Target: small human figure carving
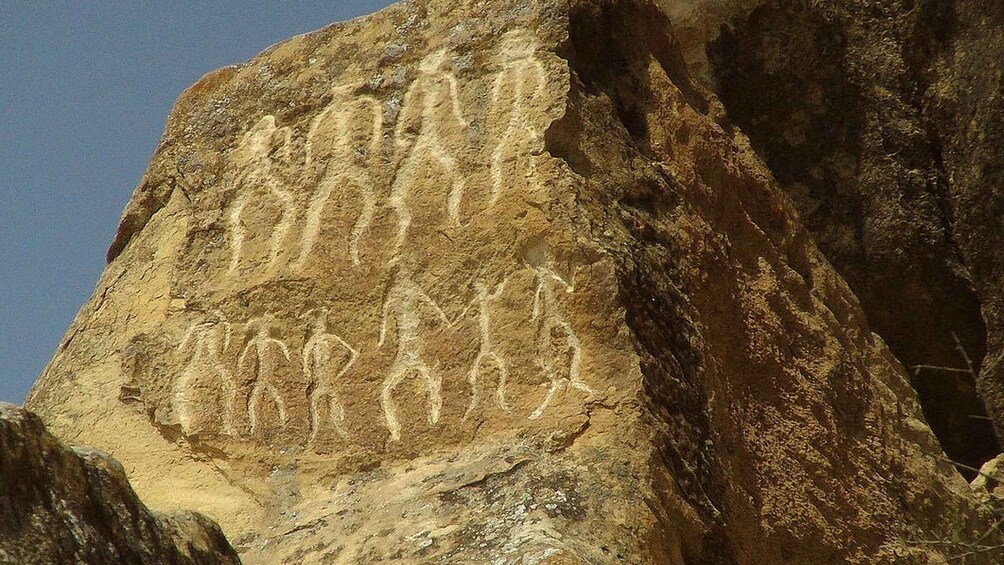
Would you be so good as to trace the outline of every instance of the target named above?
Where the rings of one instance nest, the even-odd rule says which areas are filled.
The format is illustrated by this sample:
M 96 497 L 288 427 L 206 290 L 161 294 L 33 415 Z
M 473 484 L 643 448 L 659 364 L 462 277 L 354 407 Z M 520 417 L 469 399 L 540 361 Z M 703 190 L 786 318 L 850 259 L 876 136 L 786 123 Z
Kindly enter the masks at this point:
M 174 384 L 173 405 L 184 433 L 194 433 L 197 415 L 193 413 L 191 405 L 192 385 L 197 379 L 208 378 L 222 385 L 222 422 L 224 434 L 235 436 L 233 417 L 236 388 L 233 376 L 223 361 L 223 354 L 229 346 L 231 335 L 231 326 L 218 313 L 217 318 L 193 323 L 182 339 L 178 349 L 184 355 L 191 349 L 191 356 L 184 370 Z
M 381 405 L 385 414 L 386 423 L 391 435 L 391 441 L 399 441 L 401 427 L 396 415 L 396 407 L 392 397 L 394 389 L 410 375 L 417 375 L 425 381 L 429 406 L 428 420 L 431 425 L 439 422 L 442 405 L 442 379 L 429 366 L 420 354 L 421 342 L 419 334 L 422 310 L 432 313 L 444 324 L 448 326 L 450 322 L 446 315 L 434 300 L 412 280 L 409 270 L 400 266 L 384 302 L 380 334 L 377 346 L 382 347 L 385 341 L 388 325 L 392 317 L 397 321 L 397 351 L 388 375 L 383 384 L 381 394 Z
M 550 383 L 544 399 L 530 417 L 531 420 L 539 419 L 560 389 L 571 387 L 592 396 L 595 392 L 581 379 L 580 370 L 582 348 L 581 343 L 556 297 L 556 288 L 564 288 L 566 293 L 574 293 L 574 283 L 569 283 L 546 265 L 534 265 L 534 269 L 537 285 L 534 297 L 532 319 L 538 321 L 538 350 L 546 374 Z M 552 339 L 563 334 L 566 345 L 560 352 L 565 355 L 570 349 L 571 357 L 567 375 L 558 375 L 557 364 L 557 356 Z
M 237 157 L 243 157 L 242 163 L 243 169 L 238 178 L 240 193 L 233 206 L 228 218 L 231 235 L 231 261 L 228 272 L 232 275 L 239 267 L 248 230 L 244 220 L 244 215 L 248 205 L 264 197 L 270 197 L 280 209 L 280 218 L 270 232 L 268 268 L 275 266 L 286 236 L 293 223 L 296 215 L 294 198 L 284 185 L 278 173 L 276 161 L 272 154 L 273 142 L 278 135 L 283 143 L 278 157 L 288 161 L 291 135 L 289 128 L 277 128 L 274 117 L 269 115 L 261 119 L 245 135 L 236 152 Z
M 445 148 L 443 138 L 465 129 L 468 124 L 462 113 L 456 77 L 451 73 L 442 69 L 447 59 L 447 51 L 439 50 L 426 56 L 419 65 L 420 74 L 410 86 L 404 98 L 402 113 L 395 129 L 395 142 L 399 150 L 410 150 L 393 184 L 389 201 L 398 216 L 399 228 L 394 249 L 399 249 L 405 240 L 412 216 L 406 199 L 416 174 L 423 174 L 430 165 L 437 164 L 445 170 L 450 184 L 446 205 L 448 218 L 452 225 L 460 226 L 460 211 L 464 188 L 464 180 L 459 174 L 456 160 Z
M 508 116 L 502 120 L 506 122 L 506 128 L 492 154 L 491 165 L 492 182 L 490 204 L 494 205 L 500 197 L 504 183 L 504 176 L 513 174 L 518 170 L 517 162 L 524 159 L 529 177 L 535 176 L 536 168 L 531 152 L 540 146 L 541 134 L 531 111 L 534 107 L 534 101 L 542 95 L 546 86 L 546 74 L 542 63 L 534 57 L 539 43 L 534 36 L 525 30 L 514 30 L 504 36 L 499 54 L 502 69 L 496 78 L 492 92 L 492 107 L 504 116 L 503 106 L 508 105 Z
M 375 183 L 368 167 L 370 160 L 377 158 L 381 152 L 383 128 L 383 116 L 380 104 L 373 96 L 352 96 L 354 85 L 333 88 L 333 101 L 312 122 L 306 142 L 306 166 L 322 159 L 323 176 L 310 200 L 299 255 L 292 267 L 301 268 L 319 237 L 322 215 L 335 188 L 351 185 L 359 191 L 361 199 L 361 209 L 349 235 L 348 251 L 354 265 L 360 265 L 359 250 L 360 241 L 372 221 L 376 204 L 376 199 L 373 188 Z M 369 118 L 368 146 L 364 150 L 356 145 L 353 127 Z
M 248 401 L 248 412 L 250 424 L 250 432 L 252 436 L 258 429 L 262 399 L 269 396 L 277 411 L 280 422 L 280 427 L 284 428 L 287 422 L 286 405 L 275 382 L 284 359 L 287 364 L 290 360 L 290 351 L 283 341 L 272 337 L 270 326 L 270 316 L 266 316 L 247 322 L 247 328 L 257 326 L 257 331 L 247 343 L 238 359 L 238 367 L 254 383 Z
M 465 421 L 479 404 L 481 392 L 479 382 L 485 364 L 493 364 L 498 372 L 498 383 L 495 391 L 494 398 L 496 405 L 503 409 L 508 411 L 509 407 L 505 399 L 505 392 L 508 376 L 508 364 L 498 351 L 498 343 L 492 330 L 491 304 L 499 298 L 507 281 L 502 280 L 490 293 L 485 283 L 479 281 L 475 283 L 477 294 L 478 314 L 480 337 L 480 349 L 468 373 L 467 378 L 473 395 L 464 416 Z
M 311 420 L 311 434 L 307 445 L 311 445 L 315 442 L 325 419 L 330 422 L 342 438 L 348 438 L 348 433 L 344 425 L 344 410 L 335 392 L 335 384 L 350 369 L 360 353 L 339 336 L 328 332 L 327 325 L 327 310 L 322 308 L 314 323 L 313 333 L 303 348 L 302 355 L 303 368 L 308 384 Z M 348 356 L 340 368 L 333 366 L 337 359 L 335 354 L 339 349 L 344 350 Z

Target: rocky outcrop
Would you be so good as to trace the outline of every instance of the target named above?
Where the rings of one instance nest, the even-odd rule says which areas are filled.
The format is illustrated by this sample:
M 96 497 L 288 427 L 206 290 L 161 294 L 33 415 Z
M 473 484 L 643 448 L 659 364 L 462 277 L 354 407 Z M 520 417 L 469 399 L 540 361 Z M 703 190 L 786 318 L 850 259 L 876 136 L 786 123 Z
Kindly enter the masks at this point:
M 9 404 L 0 404 L 0 564 L 62 565 L 72 563 L 86 563 L 90 565 L 148 564 L 153 565 L 237 565 L 239 560 L 217 525 L 200 514 L 186 513 L 163 515 L 152 513 L 141 503 L 129 485 L 121 465 L 104 453 L 91 448 L 67 448 L 49 434 L 37 416 Z
M 950 23 L 952 34 L 941 51 L 932 71 L 935 78 L 926 96 L 926 112 L 936 127 L 946 175 L 951 189 L 952 228 L 979 296 L 982 315 L 987 327 L 986 356 L 982 362 L 978 381 L 979 389 L 997 429 L 998 437 L 1004 438 L 1004 332 L 1004 232 L 1000 224 L 1004 207 L 1004 175 L 1000 150 L 1004 139 L 1004 126 L 1000 117 L 1004 111 L 1004 4 L 960 1 L 954 3 Z
M 927 426 L 907 371 L 876 333 L 853 291 L 820 250 L 785 190 L 789 179 L 767 168 L 741 129 L 742 115 L 707 89 L 692 48 L 707 28 L 692 22 L 678 42 L 668 11 L 647 0 L 431 1 L 405 2 L 372 16 L 290 39 L 246 63 L 210 74 L 183 95 L 169 118 L 163 140 L 121 223 L 105 273 L 27 401 L 57 433 L 99 446 L 127 463 L 139 494 L 156 509 L 195 508 L 218 520 L 247 563 L 836 563 L 922 562 L 955 556 L 959 545 L 982 538 L 995 519 L 952 466 Z M 939 228 L 940 187 L 902 212 L 930 219 L 932 247 L 896 259 L 934 267 L 950 292 L 959 263 Z M 978 324 L 967 329 L 938 326 L 969 345 Z M 907 297 L 910 309 L 934 303 Z M 844 240 L 822 238 L 824 251 Z
M 955 227 L 960 209 L 953 200 L 953 176 L 944 167 L 939 125 L 932 122 L 925 109 L 925 96 L 934 79 L 931 65 L 955 31 L 953 2 L 845 1 L 808 2 L 794 0 L 766 3 L 736 15 L 707 46 L 715 88 L 733 121 L 746 133 L 796 207 L 819 246 L 859 297 L 871 324 L 912 373 L 912 383 L 921 398 L 925 416 L 950 457 L 975 468 L 1001 451 L 974 383 L 988 346 L 980 298 L 971 279 L 971 264 L 959 249 Z

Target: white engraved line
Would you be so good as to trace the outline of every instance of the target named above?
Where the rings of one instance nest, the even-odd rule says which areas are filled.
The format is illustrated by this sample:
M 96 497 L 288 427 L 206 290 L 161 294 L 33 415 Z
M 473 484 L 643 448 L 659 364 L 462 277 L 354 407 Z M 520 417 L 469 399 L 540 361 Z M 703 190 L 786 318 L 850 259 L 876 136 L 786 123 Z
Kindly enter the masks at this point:
M 325 177 L 311 201 L 308 211 L 300 253 L 297 259 L 293 264 L 293 269 L 299 269 L 304 264 L 319 236 L 322 214 L 336 185 L 343 181 L 350 181 L 359 189 L 362 200 L 362 205 L 360 213 L 351 230 L 349 242 L 349 253 L 354 265 L 360 265 L 359 252 L 359 242 L 372 221 L 376 204 L 376 199 L 371 189 L 372 180 L 367 173 L 356 171 L 339 172 L 334 178 Z
M 320 430 L 321 425 L 318 405 L 324 396 L 328 396 L 328 406 L 329 418 L 333 418 L 336 429 L 342 438 L 349 437 L 342 423 L 344 419 L 344 411 L 338 401 L 333 388 L 333 383 L 338 382 L 343 375 L 350 369 L 360 354 L 338 335 L 325 333 L 323 328 L 319 328 L 318 332 L 308 341 L 303 350 L 303 360 L 304 372 L 309 382 L 316 385 L 311 394 L 311 412 L 312 430 L 308 444 L 314 443 Z M 322 362 L 326 363 L 330 361 L 330 355 L 332 347 L 329 342 L 333 339 L 342 345 L 350 354 L 349 360 L 333 378 L 320 384 L 315 367 Z M 323 348 L 323 353 L 318 350 Z
M 238 366 L 243 367 L 247 357 L 253 348 L 257 357 L 256 364 L 257 370 L 256 381 L 249 398 L 248 409 L 251 433 L 254 434 L 257 429 L 258 419 L 257 414 L 259 410 L 260 402 L 259 397 L 267 393 L 271 396 L 279 414 L 280 426 L 285 428 L 287 420 L 285 405 L 276 386 L 271 381 L 270 376 L 274 375 L 276 367 L 273 363 L 269 362 L 268 345 L 277 345 L 288 362 L 291 355 L 286 345 L 281 341 L 267 336 L 267 330 L 263 327 L 259 332 L 245 347 L 238 360 Z
M 191 417 L 186 397 L 190 381 L 198 376 L 196 366 L 209 364 L 223 383 L 227 396 L 224 402 L 223 424 L 225 433 L 234 436 L 233 421 L 233 404 L 236 393 L 236 387 L 232 377 L 220 359 L 221 353 L 229 347 L 231 328 L 225 321 L 222 325 L 225 330 L 222 351 L 219 346 L 219 328 L 211 323 L 203 322 L 196 322 L 187 331 L 179 346 L 179 351 L 185 351 L 191 341 L 193 345 L 193 355 L 181 377 L 175 382 L 174 393 L 174 401 L 178 414 L 178 418 L 183 430 L 188 431 L 191 425 Z
M 556 281 L 563 285 L 569 293 L 574 291 L 574 283 L 570 284 L 551 270 L 545 267 L 535 268 L 537 275 L 538 285 L 535 293 L 532 319 L 540 319 L 540 325 L 538 329 L 538 348 L 544 360 L 544 368 L 550 382 L 548 391 L 540 405 L 530 416 L 531 420 L 539 419 L 549 405 L 557 391 L 563 387 L 570 386 L 591 395 L 595 392 L 582 380 L 580 374 L 582 346 L 569 321 L 558 312 L 558 306 L 551 281 Z M 568 376 L 558 377 L 555 373 L 553 348 L 550 340 L 555 328 L 561 329 L 565 336 L 566 343 L 572 351 L 572 358 L 570 362 Z
M 313 146 L 317 131 L 329 116 L 335 112 L 336 108 L 341 111 L 335 116 L 335 130 L 338 134 L 338 141 L 334 144 L 343 151 L 335 157 L 339 160 L 348 160 L 351 156 L 351 148 L 348 137 L 347 131 L 349 124 L 356 113 L 352 108 L 366 105 L 372 114 L 372 127 L 370 143 L 370 159 L 375 158 L 380 154 L 382 146 L 383 122 L 383 114 L 379 101 L 370 96 L 360 96 L 344 105 L 344 107 L 338 108 L 340 99 L 336 97 L 331 104 L 313 119 L 309 129 L 305 146 L 306 157 L 304 165 L 309 166 L 315 157 Z
M 241 216 L 243 212 L 244 208 L 247 204 L 249 195 L 245 192 L 239 196 L 237 204 L 231 212 L 229 219 L 231 226 L 231 238 L 232 258 L 228 272 L 232 274 L 238 268 L 240 261 L 243 242 L 246 232 L 241 221 Z
M 282 213 L 279 223 L 275 228 L 270 239 L 270 265 L 274 265 L 277 261 L 282 248 L 282 244 L 286 234 L 292 226 L 295 219 L 294 201 L 292 195 L 287 191 L 280 188 L 279 183 L 271 178 L 269 184 L 269 190 L 281 201 Z
M 385 341 L 388 321 L 393 307 L 398 329 L 397 351 L 387 379 L 384 382 L 381 393 L 381 403 L 392 441 L 400 441 L 400 424 L 396 416 L 396 408 L 392 396 L 393 389 L 397 387 L 410 372 L 416 372 L 426 382 L 430 411 L 428 419 L 430 424 L 438 423 L 442 406 L 441 387 L 441 379 L 433 374 L 427 365 L 420 357 L 417 349 L 420 340 L 419 333 L 420 318 L 416 309 L 423 304 L 432 309 L 445 324 L 449 325 L 450 321 L 440 307 L 421 289 L 412 281 L 407 273 L 402 272 L 397 275 L 397 279 L 389 292 L 383 308 L 383 316 L 378 347 L 382 346 Z
M 514 75 L 513 84 L 513 101 L 506 130 L 492 154 L 492 164 L 491 168 L 492 184 L 490 204 L 494 205 L 500 196 L 502 188 L 502 163 L 506 150 L 513 141 L 519 139 L 517 132 L 522 129 L 521 133 L 526 134 L 530 142 L 536 146 L 539 139 L 539 134 L 530 122 L 528 117 L 523 116 L 525 99 L 523 89 L 522 75 L 532 69 L 536 78 L 537 85 L 532 96 L 533 100 L 541 95 L 546 87 L 545 72 L 542 64 L 535 60 L 524 60 L 522 65 L 508 65 L 497 77 L 493 89 L 492 104 L 497 106 L 505 80 L 508 75 Z M 529 173 L 531 177 L 536 176 L 536 164 L 532 157 L 528 158 Z M 518 73 L 516 69 L 524 71 Z
M 478 382 L 481 372 L 481 365 L 487 360 L 494 364 L 499 373 L 499 379 L 495 394 L 495 403 L 504 410 L 510 409 L 505 400 L 505 391 L 508 375 L 508 366 L 504 359 L 496 353 L 495 349 L 496 344 L 491 329 L 491 322 L 490 303 L 498 299 L 504 288 L 506 281 L 504 280 L 489 294 L 484 284 L 480 282 L 476 283 L 477 295 L 477 300 L 479 308 L 479 327 L 481 338 L 479 352 L 468 374 L 467 379 L 472 391 L 472 398 L 462 420 L 467 420 L 470 415 L 476 408 L 480 401 L 480 388 Z

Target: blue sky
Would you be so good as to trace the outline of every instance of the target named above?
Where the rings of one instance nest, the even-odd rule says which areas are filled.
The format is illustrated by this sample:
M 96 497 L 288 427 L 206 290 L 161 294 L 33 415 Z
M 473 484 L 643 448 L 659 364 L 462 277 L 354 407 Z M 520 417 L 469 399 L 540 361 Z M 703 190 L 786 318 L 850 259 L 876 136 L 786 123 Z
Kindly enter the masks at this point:
M 209 70 L 248 59 L 275 42 L 334 22 L 373 12 L 393 2 L 386 0 L 155 2 L 93 1 L 0 1 L 0 401 L 21 402 L 81 305 L 87 300 L 103 268 L 105 252 L 112 239 L 119 216 L 147 164 L 169 110 L 179 93 Z

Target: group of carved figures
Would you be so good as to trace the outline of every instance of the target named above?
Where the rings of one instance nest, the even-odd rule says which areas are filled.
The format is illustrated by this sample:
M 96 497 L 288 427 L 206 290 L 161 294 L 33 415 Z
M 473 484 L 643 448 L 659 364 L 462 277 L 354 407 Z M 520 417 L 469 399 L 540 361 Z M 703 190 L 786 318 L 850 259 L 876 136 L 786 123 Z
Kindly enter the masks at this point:
M 247 243 L 256 242 L 255 255 L 267 254 L 267 273 L 285 256 L 294 271 L 302 269 L 320 239 L 326 211 L 336 195 L 358 198 L 359 210 L 346 234 L 345 255 L 359 266 L 362 243 L 380 206 L 398 221 L 391 248 L 393 272 L 384 303 L 376 350 L 385 347 L 392 322 L 396 328 L 396 350 L 377 399 L 393 442 L 402 437 L 394 391 L 410 377 L 425 384 L 429 424 L 438 424 L 443 406 L 442 377 L 423 353 L 422 323 L 433 320 L 450 328 L 476 309 L 480 344 L 466 377 L 471 393 L 464 420 L 482 403 L 481 382 L 490 371 L 498 375 L 493 401 L 501 410 L 511 410 L 505 393 L 511 370 L 493 325 L 495 306 L 507 283 L 474 285 L 474 296 L 458 319 L 452 320 L 416 282 L 401 256 L 414 218 L 409 201 L 417 179 L 434 169 L 442 173 L 432 184 L 442 188 L 444 223 L 461 228 L 466 186 L 454 149 L 466 143 L 468 126 L 456 76 L 447 69 L 448 53 L 442 49 L 425 56 L 403 98 L 392 135 L 397 171 L 385 192 L 377 189 L 378 166 L 383 166 L 385 106 L 373 96 L 356 94 L 358 87 L 335 87 L 331 103 L 311 122 L 304 141 L 304 165 L 318 180 L 304 206 L 299 203 L 282 170 L 291 162 L 292 130 L 278 127 L 273 116 L 263 117 L 244 137 L 232 156 L 241 169 L 235 177 L 239 191 L 224 216 L 228 226 L 231 276 L 247 263 L 261 270 L 261 261 L 249 262 Z M 193 324 L 179 345 L 187 365 L 173 385 L 173 407 L 185 432 L 199 428 L 198 397 L 209 387 L 220 400 L 220 431 L 233 437 L 262 430 L 267 412 L 285 429 L 293 403 L 283 379 L 295 360 L 288 343 L 274 335 L 273 319 L 266 317 L 246 322 L 235 368 L 228 362 L 233 330 L 221 314 Z M 512 31 L 503 38 L 496 58 L 499 68 L 489 100 L 490 127 L 498 133 L 490 158 L 490 185 L 485 192 L 491 208 L 521 174 L 530 179 L 536 174 L 532 153 L 540 145 L 547 72 L 537 57 L 538 40 L 526 31 Z M 582 345 L 558 298 L 558 291 L 572 292 L 574 287 L 545 263 L 531 266 L 536 282 L 531 319 L 537 323 L 537 359 L 547 379 L 547 392 L 528 418 L 540 419 L 561 388 L 593 393 L 580 376 Z M 299 355 L 308 398 L 311 444 L 327 426 L 348 439 L 345 410 L 336 393 L 336 383 L 357 364 L 363 348 L 329 330 L 327 312 L 319 311 Z M 235 425 L 238 398 L 242 399 L 248 425 Z M 278 211 L 264 224 L 249 217 L 266 209 Z M 300 244 L 287 256 L 288 235 L 300 232 Z
M 420 378 L 426 387 L 429 424 L 438 424 L 443 404 L 441 376 L 423 356 L 421 323 L 430 317 L 449 327 L 462 320 L 473 307 L 476 311 L 481 345 L 467 373 L 470 394 L 465 421 L 481 402 L 481 382 L 487 370 L 494 369 L 498 377 L 493 399 L 498 408 L 510 411 L 505 392 L 510 368 L 493 329 L 493 305 L 505 289 L 506 279 L 490 289 L 482 282 L 475 283 L 475 295 L 458 319 L 450 320 L 441 307 L 417 284 L 406 269 L 398 269 L 384 300 L 377 349 L 384 347 L 391 322 L 396 325 L 397 349 L 380 391 L 379 402 L 392 442 L 402 438 L 394 390 L 408 378 Z M 184 431 L 192 429 L 194 384 L 198 380 L 217 383 L 222 399 L 222 432 L 233 437 L 239 435 L 234 424 L 238 382 L 252 383 L 246 406 L 251 435 L 258 431 L 266 401 L 272 403 L 280 427 L 286 427 L 289 417 L 281 386 L 282 365 L 292 361 L 289 345 L 272 335 L 272 321 L 268 316 L 246 322 L 246 340 L 238 356 L 236 373 L 224 361 L 232 336 L 231 326 L 220 314 L 213 319 L 194 323 L 182 340 L 178 350 L 186 357 L 186 367 L 175 382 L 173 406 Z M 583 381 L 580 372 L 582 345 L 556 293 L 574 291 L 574 286 L 547 266 L 534 266 L 535 286 L 531 319 L 536 322 L 537 358 L 547 378 L 547 391 L 529 418 L 539 420 L 560 390 L 575 389 L 592 396 L 593 390 Z M 361 351 L 328 329 L 327 310 L 318 311 L 300 356 L 309 398 L 310 434 L 309 444 L 313 444 L 324 427 L 329 424 L 343 438 L 348 438 L 344 410 L 336 393 L 336 383 L 354 366 Z M 557 335 L 564 343 L 556 347 L 552 341 Z M 559 360 L 567 355 L 567 365 Z
M 269 251 L 268 266 L 274 268 L 293 226 L 302 218 L 302 235 L 298 251 L 290 266 L 295 270 L 303 266 L 317 243 L 325 210 L 334 194 L 349 191 L 359 199 L 359 211 L 347 236 L 346 252 L 353 264 L 360 265 L 360 246 L 373 220 L 378 203 L 373 167 L 378 165 L 383 146 L 384 112 L 381 103 L 370 95 L 353 95 L 353 86 L 335 87 L 331 104 L 312 121 L 305 142 L 305 166 L 320 169 L 321 176 L 304 210 L 299 210 L 293 191 L 283 183 L 279 170 L 283 159 L 289 159 L 290 129 L 277 127 L 273 116 L 265 116 L 247 133 L 237 151 L 245 163 L 238 175 L 239 193 L 226 218 L 230 234 L 230 273 L 236 272 L 245 259 L 243 249 L 250 236 L 246 213 L 264 198 L 281 211 L 266 239 Z M 444 204 L 446 221 L 452 226 L 460 226 L 465 182 L 446 136 L 450 132 L 462 139 L 469 122 L 463 113 L 456 76 L 443 68 L 449 57 L 444 49 L 427 55 L 419 65 L 419 73 L 406 91 L 394 131 L 394 150 L 404 155 L 386 198 L 386 207 L 396 216 L 397 232 L 392 245 L 395 256 L 405 242 L 414 216 L 407 200 L 416 178 L 428 170 L 437 168 L 445 174 L 441 185 L 448 187 Z M 537 41 L 530 33 L 519 31 L 506 34 L 497 57 L 501 68 L 492 88 L 491 104 L 502 131 L 491 156 L 488 206 L 495 205 L 520 162 L 525 174 L 532 177 L 535 171 L 531 154 L 541 138 L 539 120 L 530 115 L 546 86 L 546 73 L 541 62 L 536 59 Z M 272 145 L 278 135 L 284 149 L 275 152 Z

